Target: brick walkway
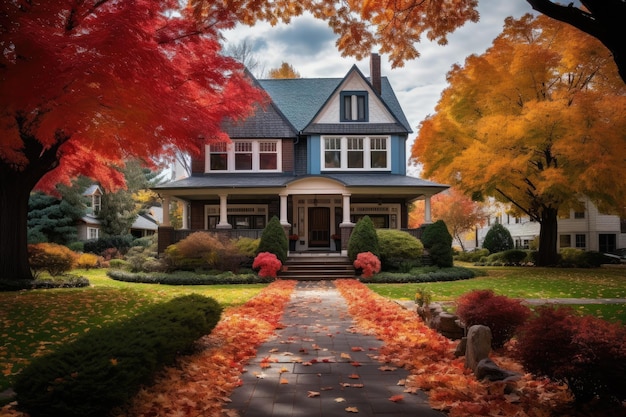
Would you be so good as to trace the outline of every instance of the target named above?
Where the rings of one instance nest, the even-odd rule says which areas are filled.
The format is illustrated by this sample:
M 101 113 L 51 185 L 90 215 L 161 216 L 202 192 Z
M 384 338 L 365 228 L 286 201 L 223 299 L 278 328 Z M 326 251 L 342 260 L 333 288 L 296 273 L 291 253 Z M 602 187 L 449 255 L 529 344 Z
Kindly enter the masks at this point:
M 229 409 L 236 410 L 240 416 L 253 417 L 324 417 L 345 416 L 357 411 L 359 417 L 396 416 L 441 417 L 446 415 L 430 409 L 425 393 L 405 394 L 398 382 L 408 375 L 407 370 L 388 367 L 372 358 L 382 343 L 373 336 L 361 334 L 355 330 L 352 318 L 348 315 L 346 302 L 330 281 L 299 282 L 281 320 L 285 327 L 259 348 L 257 356 L 247 367 L 247 372 L 242 375 L 243 385 L 233 392 Z M 402 395 L 403 399 L 396 402 L 389 400 L 393 395 Z

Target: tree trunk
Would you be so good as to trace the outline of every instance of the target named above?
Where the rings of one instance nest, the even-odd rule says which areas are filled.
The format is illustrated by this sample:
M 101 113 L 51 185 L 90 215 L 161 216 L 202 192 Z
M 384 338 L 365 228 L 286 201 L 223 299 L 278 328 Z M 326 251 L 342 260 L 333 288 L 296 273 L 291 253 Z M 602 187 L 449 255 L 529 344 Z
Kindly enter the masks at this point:
M 541 215 L 540 230 L 539 249 L 537 254 L 536 263 L 537 266 L 552 266 L 558 264 L 557 237 L 558 239 L 558 210 L 554 208 L 544 208 Z
M 33 279 L 28 260 L 27 241 L 27 221 L 29 196 L 32 186 L 26 185 L 23 178 L 24 174 L 2 168 L 0 182 L 0 280 L 5 281 L 1 286 L 15 287 L 15 289 L 28 287 L 29 282 Z

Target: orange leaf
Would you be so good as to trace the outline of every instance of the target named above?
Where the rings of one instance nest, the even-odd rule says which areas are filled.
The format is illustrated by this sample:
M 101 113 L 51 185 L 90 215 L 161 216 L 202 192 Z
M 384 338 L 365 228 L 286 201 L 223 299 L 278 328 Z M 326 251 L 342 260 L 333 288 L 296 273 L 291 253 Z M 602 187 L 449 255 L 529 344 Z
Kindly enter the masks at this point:
M 402 400 L 403 400 L 404 396 L 402 395 L 394 395 L 389 398 L 390 401 L 394 402 L 398 402 Z

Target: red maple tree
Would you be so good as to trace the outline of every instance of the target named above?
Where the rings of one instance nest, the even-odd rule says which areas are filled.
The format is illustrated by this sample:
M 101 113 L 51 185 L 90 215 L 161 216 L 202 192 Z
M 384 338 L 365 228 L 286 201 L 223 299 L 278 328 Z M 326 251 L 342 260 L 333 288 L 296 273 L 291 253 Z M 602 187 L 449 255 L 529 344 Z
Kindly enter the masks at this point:
M 137 158 L 148 164 L 180 149 L 197 153 L 206 142 L 228 139 L 219 126 L 224 118 L 237 119 L 248 115 L 264 96 L 248 82 L 241 66 L 235 60 L 220 55 L 219 31 L 235 25 L 227 12 L 219 9 L 207 11 L 208 15 L 201 26 L 176 1 L 48 0 L 3 2 L 0 11 L 0 163 L 0 278 L 17 284 L 32 277 L 28 264 L 26 245 L 27 204 L 30 192 L 35 188 L 50 190 L 79 173 L 99 180 L 103 186 L 112 189 L 123 186 L 123 179 L 117 168 L 128 158 Z

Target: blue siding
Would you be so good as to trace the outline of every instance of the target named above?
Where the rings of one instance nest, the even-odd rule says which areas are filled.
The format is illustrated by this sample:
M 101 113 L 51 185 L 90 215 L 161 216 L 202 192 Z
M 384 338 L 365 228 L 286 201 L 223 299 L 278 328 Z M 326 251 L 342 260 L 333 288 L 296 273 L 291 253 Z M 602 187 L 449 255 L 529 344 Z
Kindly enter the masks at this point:
M 391 135 L 391 173 L 393 174 L 406 175 L 406 147 L 404 138 L 396 135 Z
M 315 175 L 321 173 L 321 140 L 320 136 L 310 136 L 307 141 L 308 145 L 308 160 L 309 174 Z

